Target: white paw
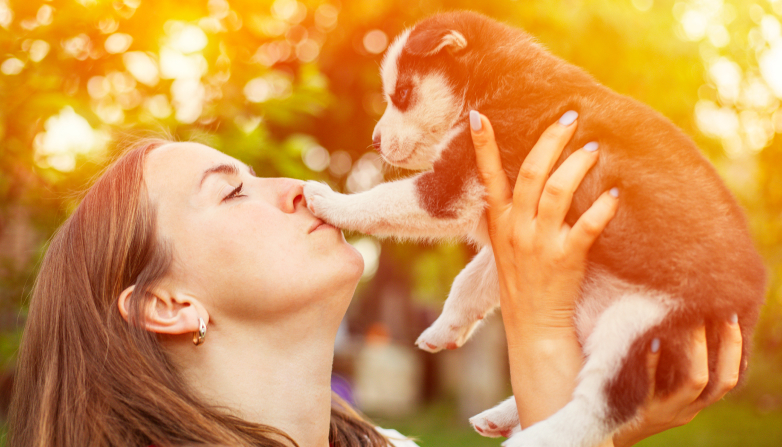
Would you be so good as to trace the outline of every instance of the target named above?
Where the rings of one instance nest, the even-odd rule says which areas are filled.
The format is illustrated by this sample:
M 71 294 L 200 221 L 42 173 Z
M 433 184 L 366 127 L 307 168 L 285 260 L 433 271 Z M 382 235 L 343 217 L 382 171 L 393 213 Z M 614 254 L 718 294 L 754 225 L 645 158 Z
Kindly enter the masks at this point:
M 473 426 L 482 436 L 489 437 L 504 437 L 508 438 L 521 431 L 521 428 L 514 398 L 512 397 L 498 405 L 475 416 L 468 420 Z
M 477 419 L 474 416 L 470 421 L 476 431 L 483 436 L 492 438 L 501 437 L 509 438 L 517 433 L 521 432 L 521 426 L 517 424 L 513 426 L 501 425 L 496 424 L 487 419 Z
M 466 341 L 483 318 L 483 315 L 471 322 L 466 322 L 454 321 L 441 314 L 436 321 L 419 336 L 415 343 L 420 349 L 433 353 L 437 352 L 443 349 L 455 349 L 462 346 Z
M 507 440 L 501 444 L 504 447 L 575 447 L 568 440 L 558 437 L 558 433 L 551 431 L 550 427 L 544 421 L 536 424 L 513 435 Z
M 531 426 L 514 435 L 503 443 L 503 447 L 593 447 L 601 444 L 606 439 L 611 436 L 611 432 L 600 419 L 593 414 L 594 406 L 584 405 L 584 402 L 572 401 L 556 413 L 547 419 Z
M 333 220 L 339 215 L 339 204 L 342 194 L 335 192 L 326 184 L 315 181 L 307 181 L 304 186 L 303 191 L 306 202 L 308 208 L 315 216 L 320 218 L 331 224 L 339 224 Z

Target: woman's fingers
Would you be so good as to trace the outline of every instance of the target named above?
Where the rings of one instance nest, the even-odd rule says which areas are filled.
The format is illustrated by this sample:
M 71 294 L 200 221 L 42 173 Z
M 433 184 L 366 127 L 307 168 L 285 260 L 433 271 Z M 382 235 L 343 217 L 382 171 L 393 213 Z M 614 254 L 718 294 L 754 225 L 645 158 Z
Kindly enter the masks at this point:
M 562 116 L 559 121 L 546 129 L 524 160 L 518 174 L 513 194 L 513 205 L 514 210 L 533 218 L 537 212 L 543 187 L 557 159 L 577 128 L 575 121 L 578 113 L 570 110 Z
M 649 402 L 654 398 L 656 372 L 660 357 L 660 342 L 659 338 L 654 338 L 649 347 L 649 351 L 647 355 L 646 364 L 647 372 L 647 376 L 650 382 L 646 401 Z
M 670 396 L 669 400 L 672 408 L 682 408 L 683 410 L 679 415 L 679 421 L 682 425 L 692 419 L 702 407 L 696 403 L 696 401 L 708 383 L 709 379 L 708 353 L 707 347 L 705 326 L 701 326 L 694 330 L 690 339 L 690 348 L 688 353 L 689 363 L 689 369 L 687 373 L 687 378 L 684 384 Z
M 603 193 L 588 210 L 581 215 L 568 234 L 566 242 L 566 246 L 578 250 L 585 255 L 593 243 L 614 216 L 618 207 L 619 199 L 618 201 L 619 192 L 618 188 L 614 188 Z
M 537 217 L 541 227 L 558 232 L 570 207 L 573 195 L 588 171 L 594 166 L 598 158 L 597 151 L 598 145 L 594 142 L 589 142 L 581 149 L 572 153 L 551 175 L 545 184 L 539 204 Z
M 497 210 L 508 205 L 511 201 L 512 195 L 510 186 L 505 172 L 502 167 L 500 155 L 489 120 L 476 111 L 472 110 L 469 115 L 471 134 L 476 154 L 477 167 L 483 184 L 487 191 L 487 201 L 491 210 Z
M 709 381 L 709 369 L 705 327 L 696 328 L 691 332 L 688 356 L 690 363 L 685 383 L 668 396 L 654 396 L 654 380 L 657 365 L 659 361 L 660 343 L 652 341 L 647 359 L 647 372 L 652 381 L 646 401 L 639 412 L 642 422 L 637 425 L 621 431 L 614 436 L 614 445 L 618 447 L 630 446 L 642 439 L 665 430 L 688 423 L 704 408 L 720 399 L 735 386 L 738 378 L 741 359 L 742 343 L 741 332 L 735 316 L 720 329 L 720 346 L 717 356 L 715 376 L 710 377 L 715 383 L 715 390 L 709 396 L 702 396 L 702 392 Z
M 702 408 L 712 404 L 721 399 L 731 390 L 736 386 L 739 378 L 740 367 L 743 345 L 741 333 L 735 313 L 732 320 L 724 323 L 720 329 L 720 345 L 717 357 L 717 361 L 714 380 L 715 382 L 714 390 L 700 402 Z

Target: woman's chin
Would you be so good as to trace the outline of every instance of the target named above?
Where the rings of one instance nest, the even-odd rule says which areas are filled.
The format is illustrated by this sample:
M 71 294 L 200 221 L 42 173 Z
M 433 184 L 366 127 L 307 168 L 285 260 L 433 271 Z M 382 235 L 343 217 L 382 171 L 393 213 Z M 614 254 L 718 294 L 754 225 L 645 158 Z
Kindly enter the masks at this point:
M 363 257 L 357 249 L 349 244 L 345 244 L 349 246 L 348 252 L 345 257 L 345 274 L 350 276 L 354 282 L 358 282 L 362 275 L 364 270 L 364 261 Z

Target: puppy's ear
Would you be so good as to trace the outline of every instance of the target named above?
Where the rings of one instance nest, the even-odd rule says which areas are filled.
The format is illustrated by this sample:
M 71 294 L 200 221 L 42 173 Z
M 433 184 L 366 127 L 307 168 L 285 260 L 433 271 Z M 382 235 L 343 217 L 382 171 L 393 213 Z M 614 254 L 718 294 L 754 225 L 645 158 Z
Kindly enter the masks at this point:
M 460 32 L 450 29 L 440 28 L 436 29 L 414 30 L 411 34 L 404 49 L 409 53 L 416 56 L 431 56 L 445 49 L 454 55 L 467 47 L 467 40 Z

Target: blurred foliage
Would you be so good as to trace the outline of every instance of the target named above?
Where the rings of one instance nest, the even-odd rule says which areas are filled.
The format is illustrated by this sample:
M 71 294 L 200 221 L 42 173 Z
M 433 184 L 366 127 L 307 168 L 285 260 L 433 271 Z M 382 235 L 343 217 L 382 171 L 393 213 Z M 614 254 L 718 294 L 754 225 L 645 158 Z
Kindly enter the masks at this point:
M 689 424 L 666 431 L 639 442 L 637 447 L 667 447 L 676 446 L 699 447 L 776 447 L 782 444 L 782 413 L 778 412 L 759 411 L 751 405 L 733 400 L 727 405 L 714 405 L 705 409 Z M 373 419 L 381 427 L 392 427 L 407 436 L 414 438 L 420 446 L 479 447 L 497 446 L 502 438 L 486 438 L 479 435 L 456 414 L 454 403 L 444 400 L 428 406 L 413 416 L 397 419 Z
M 381 168 L 370 150 L 371 131 L 385 106 L 380 90 L 379 62 L 390 39 L 425 16 L 448 9 L 473 9 L 529 31 L 555 54 L 587 70 L 608 87 L 646 103 L 670 118 L 696 141 L 747 209 L 752 232 L 771 272 L 769 297 L 756 336 L 764 378 L 780 374 L 782 343 L 782 180 L 777 168 L 782 165 L 782 90 L 782 0 L 484 0 L 421 0 L 405 2 L 386 0 L 211 0 L 202 2 L 121 0 L 64 0 L 36 2 L 0 0 L 0 333 L 0 356 L 9 361 L 16 345 L 36 265 L 50 235 L 78 201 L 78 193 L 120 149 L 121 143 L 151 133 L 204 142 L 254 166 L 259 175 L 322 179 L 341 191 L 354 192 L 407 173 Z M 438 308 L 451 282 L 473 251 L 460 244 L 431 246 L 382 242 L 378 274 L 358 290 L 356 307 L 370 301 L 386 283 L 405 288 L 419 306 Z M 782 395 L 778 381 L 752 380 L 752 401 Z

